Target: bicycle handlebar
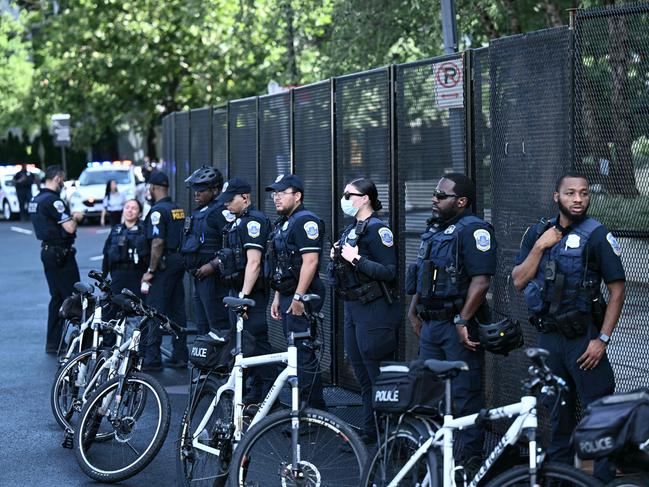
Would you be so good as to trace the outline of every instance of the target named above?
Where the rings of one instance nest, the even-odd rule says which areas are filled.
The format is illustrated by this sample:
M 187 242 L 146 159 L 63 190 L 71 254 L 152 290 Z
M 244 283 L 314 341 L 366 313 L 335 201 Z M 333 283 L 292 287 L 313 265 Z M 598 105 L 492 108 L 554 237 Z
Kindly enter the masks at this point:
M 156 309 L 146 305 L 140 297 L 127 288 L 123 288 L 121 294 L 129 298 L 131 302 L 131 310 L 137 314 L 157 321 L 160 327 L 178 337 L 178 333 L 186 332 L 186 329 L 178 325 L 165 315 L 156 310 Z
M 88 277 L 96 281 L 97 283 L 97 287 L 102 291 L 110 296 L 112 294 L 110 286 L 111 286 L 111 281 L 107 278 L 100 272 L 93 270 L 88 271 Z
M 527 348 L 526 353 L 527 357 L 534 363 L 528 369 L 529 378 L 523 384 L 524 392 L 531 393 L 540 388 L 542 393 L 549 395 L 559 394 L 569 389 L 564 379 L 554 374 L 547 364 L 546 359 L 550 355 L 547 350 L 540 348 Z

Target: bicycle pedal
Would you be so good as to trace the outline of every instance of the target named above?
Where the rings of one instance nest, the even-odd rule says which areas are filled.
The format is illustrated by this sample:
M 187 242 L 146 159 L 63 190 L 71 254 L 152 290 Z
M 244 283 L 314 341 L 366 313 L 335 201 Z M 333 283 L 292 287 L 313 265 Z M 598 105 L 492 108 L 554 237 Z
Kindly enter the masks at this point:
M 68 449 L 72 449 L 73 447 L 73 434 L 67 431 L 64 435 L 64 439 L 61 445 L 64 448 Z

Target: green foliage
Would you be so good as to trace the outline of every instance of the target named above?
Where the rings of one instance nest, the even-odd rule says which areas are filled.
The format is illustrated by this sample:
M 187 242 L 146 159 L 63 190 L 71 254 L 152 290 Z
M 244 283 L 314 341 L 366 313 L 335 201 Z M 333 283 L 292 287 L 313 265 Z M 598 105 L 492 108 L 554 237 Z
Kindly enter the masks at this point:
M 24 110 L 24 104 L 31 87 L 33 70 L 33 65 L 29 58 L 29 44 L 25 39 L 26 35 L 25 24 L 27 15 L 23 12 L 16 20 L 10 13 L 0 13 L 0 134 L 5 132 L 10 127 L 20 125 L 22 114 Z

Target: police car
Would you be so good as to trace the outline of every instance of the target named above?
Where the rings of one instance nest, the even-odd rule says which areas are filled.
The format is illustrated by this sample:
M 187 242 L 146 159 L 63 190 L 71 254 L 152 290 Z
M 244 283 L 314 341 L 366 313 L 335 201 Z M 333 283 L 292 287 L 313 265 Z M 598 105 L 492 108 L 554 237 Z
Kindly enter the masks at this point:
M 81 212 L 90 217 L 99 217 L 103 209 L 103 200 L 105 196 L 107 182 L 114 179 L 117 183 L 119 192 L 125 195 L 127 199 L 136 198 L 142 202 L 143 198 L 144 184 L 141 174 L 137 174 L 130 160 L 117 161 L 89 162 L 76 183 L 74 188 L 69 197 L 69 205 L 72 212 Z
M 0 166 L 0 207 L 2 210 L 2 215 L 5 220 L 11 220 L 17 218 L 20 213 L 19 202 L 13 182 L 13 178 L 16 173 L 21 170 L 21 165 L 10 165 L 8 166 Z M 29 172 L 42 181 L 45 174 L 33 164 L 28 164 L 27 168 Z M 39 190 L 38 184 L 34 183 L 32 186 L 32 195 L 38 194 Z

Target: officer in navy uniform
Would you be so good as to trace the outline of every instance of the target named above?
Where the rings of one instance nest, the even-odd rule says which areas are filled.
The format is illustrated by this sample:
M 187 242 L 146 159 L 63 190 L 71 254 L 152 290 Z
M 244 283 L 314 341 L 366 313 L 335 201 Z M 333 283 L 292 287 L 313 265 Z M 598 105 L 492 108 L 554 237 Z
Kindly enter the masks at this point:
M 269 296 L 263 279 L 263 259 L 270 230 L 270 222 L 264 213 L 256 209 L 251 201 L 251 185 L 241 178 L 235 177 L 224 184 L 222 200 L 228 210 L 237 218 L 224 228 L 223 248 L 217 254 L 217 258 L 212 261 L 218 268 L 224 284 L 228 286 L 230 295 L 253 299 L 257 305 L 247 311 L 247 318 L 244 324 L 245 329 L 255 337 L 255 355 L 271 353 L 266 316 L 266 312 Z M 249 404 L 258 404 L 269 389 L 273 379 L 273 367 L 253 367 L 250 372 L 250 386 L 244 396 L 244 403 Z M 236 321 L 236 315 L 231 311 L 230 316 L 232 327 Z
M 127 288 L 135 294 L 140 295 L 141 281 L 143 275 L 148 266 L 148 259 L 149 247 L 144 223 L 140 220 L 141 212 L 141 203 L 135 199 L 130 199 L 125 202 L 122 214 L 123 222 L 113 227 L 104 245 L 102 268 L 104 275 L 110 274 L 111 282 L 111 289 L 113 293 L 120 293 L 122 289 Z
M 66 175 L 60 166 L 49 166 L 46 171 L 44 183 L 45 187 L 30 201 L 28 209 L 33 223 L 36 238 L 42 241 L 41 260 L 43 264 L 51 298 L 49 302 L 46 347 L 46 353 L 57 353 L 63 332 L 62 321 L 59 317 L 59 310 L 64 300 L 72 294 L 74 284 L 80 280 L 79 272 L 75 257 L 76 251 L 73 245 L 76 235 L 77 226 L 84 218 L 83 214 L 78 212 L 71 213 L 67 205 L 60 197 L 60 193 L 64 186 Z
M 311 293 L 319 295 L 322 299 L 313 309 L 314 313 L 321 310 L 325 297 L 325 287 L 319 276 L 318 271 L 325 229 L 323 220 L 303 206 L 304 185 L 296 175 L 289 174 L 279 176 L 274 183 L 266 187 L 266 191 L 272 191 L 271 195 L 280 218 L 276 220 L 274 229 L 270 237 L 265 264 L 267 278 L 275 292 L 271 308 L 271 315 L 274 319 L 281 320 L 285 334 L 308 330 L 310 323 L 304 316 L 304 304 L 298 300 L 302 295 Z M 311 407 L 324 409 L 325 403 L 323 397 L 322 382 L 315 350 L 312 343 L 301 341 L 298 346 L 298 376 L 302 399 Z
M 225 207 L 219 195 L 223 184 L 223 177 L 219 170 L 212 167 L 204 166 L 195 171 L 185 182 L 194 192 L 194 199 L 198 206 L 186 220 L 181 250 L 184 259 L 185 267 L 194 280 L 194 317 L 200 334 L 206 334 L 211 331 L 220 336 L 218 332 L 230 328 L 229 314 L 222 300 L 228 294 L 228 290 L 220 281 L 216 266 L 210 263 L 222 246 L 224 227 L 235 218 Z
M 396 296 L 397 270 L 398 255 L 394 246 L 394 237 L 389 227 L 376 214 L 382 207 L 375 184 L 370 179 L 358 178 L 346 185 L 340 202 L 342 211 L 348 216 L 355 218 L 355 222 L 345 229 L 331 251 L 332 263 L 329 270 L 337 295 L 344 300 L 344 329 L 345 349 L 361 389 L 363 411 L 362 440 L 369 444 L 376 442 L 376 432 L 372 404 L 372 386 L 379 373 L 380 362 L 394 359 L 398 344 L 398 334 L 401 323 L 401 306 Z
M 458 375 L 452 382 L 455 416 L 463 416 L 478 412 L 484 405 L 482 374 L 484 352 L 478 341 L 477 321 L 486 322 L 489 318 L 485 300 L 492 276 L 496 270 L 496 243 L 491 225 L 471 213 L 470 207 L 475 200 L 475 186 L 472 180 L 463 174 L 449 173 L 439 180 L 432 197 L 433 213 L 431 224 L 423 234 L 416 263 L 409 266 L 406 281 L 406 292 L 413 295 L 408 314 L 414 332 L 420 337 L 419 358 L 467 362 L 469 370 Z M 471 428 L 462 432 L 462 466 L 472 469 L 482 457 L 484 434 L 481 428 Z
M 143 289 L 150 285 L 146 303 L 169 317 L 183 329 L 186 325 L 183 278 L 184 274 L 183 258 L 178 251 L 183 230 L 185 213 L 168 195 L 169 182 L 166 174 L 154 170 L 149 179 L 149 191 L 155 203 L 145 219 L 147 237 L 150 243 L 150 260 L 148 269 L 142 278 Z M 159 370 L 162 366 L 160 347 L 163 335 L 158 327 L 152 327 L 150 337 L 144 341 L 144 357 L 143 366 L 145 370 Z M 165 362 L 166 367 L 183 368 L 187 365 L 188 354 L 185 335 L 181 335 L 177 338 L 172 337 L 173 347 L 171 359 Z
M 543 221 L 529 228 L 523 238 L 512 276 L 515 287 L 524 293 L 532 324 L 539 330 L 539 346 L 551 352 L 547 363 L 554 373 L 565 379 L 570 389 L 563 397 L 565 404 L 553 409 L 551 445 L 547 452 L 553 461 L 571 464 L 575 455 L 569 441 L 576 424 L 577 394 L 583 407 L 602 397 L 613 393 L 615 385 L 612 369 L 606 354 L 606 348 L 620 316 L 625 294 L 625 274 L 620 257 L 621 249 L 613 235 L 598 221 L 586 216 L 590 200 L 588 180 L 582 174 L 569 173 L 559 177 L 553 197 L 559 208 L 559 216 L 547 222 Z M 595 463 L 594 475 L 605 483 L 613 479 L 615 473 L 606 460 Z M 602 279 L 609 291 L 609 304 L 605 303 L 600 291 Z

